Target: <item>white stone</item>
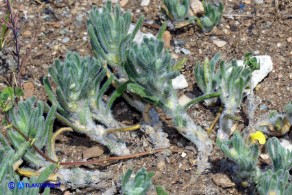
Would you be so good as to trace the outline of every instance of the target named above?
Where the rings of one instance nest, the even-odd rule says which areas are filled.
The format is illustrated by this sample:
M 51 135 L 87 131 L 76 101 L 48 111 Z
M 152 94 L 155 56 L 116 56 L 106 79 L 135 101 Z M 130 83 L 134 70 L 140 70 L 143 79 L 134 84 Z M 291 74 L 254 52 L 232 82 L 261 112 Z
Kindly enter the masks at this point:
M 112 3 L 115 4 L 119 2 L 119 0 L 111 0 Z M 101 2 L 105 3 L 109 0 L 104 0 Z
M 292 144 L 289 140 L 283 139 L 279 139 L 281 146 L 286 149 L 292 152 Z
M 148 6 L 150 4 L 150 0 L 142 0 L 141 2 L 141 6 Z
M 183 158 L 186 157 L 187 154 L 184 152 L 181 154 L 181 158 L 182 156 Z
M 204 12 L 204 8 L 201 1 L 197 0 L 191 0 L 190 5 L 189 15 L 191 16 L 195 16 L 199 14 L 203 14 Z
M 253 89 L 257 86 L 257 84 L 263 80 L 273 69 L 273 63 L 271 57 L 267 55 L 264 55 L 260 56 L 255 56 L 258 61 L 260 64 L 260 70 L 257 70 L 253 71 L 251 81 Z M 238 65 L 244 66 L 243 65 L 243 60 L 237 60 Z M 245 92 L 248 93 L 249 90 Z
M 175 89 L 183 89 L 189 86 L 188 85 L 188 84 L 186 80 L 184 75 L 180 74 L 180 75 L 173 79 L 172 80 L 172 85 L 174 88 Z
M 128 0 L 121 0 L 120 3 L 121 7 L 124 7 L 128 2 Z
M 178 101 L 181 106 L 184 106 L 192 100 L 191 98 L 184 94 L 183 95 L 179 97 Z
M 255 0 L 255 3 L 258 4 L 263 4 L 264 2 L 264 0 Z
M 227 43 L 227 42 L 222 40 L 216 39 L 214 40 L 213 41 L 213 42 L 216 46 L 220 48 L 226 45 Z
M 153 37 L 154 39 L 155 37 L 153 34 L 149 33 L 144 33 L 139 30 L 136 35 L 134 39 L 135 42 L 139 44 L 143 41 L 144 36 L 149 38 Z M 129 33 L 130 33 L 134 30 L 135 26 L 134 24 L 131 24 L 129 30 L 128 34 Z

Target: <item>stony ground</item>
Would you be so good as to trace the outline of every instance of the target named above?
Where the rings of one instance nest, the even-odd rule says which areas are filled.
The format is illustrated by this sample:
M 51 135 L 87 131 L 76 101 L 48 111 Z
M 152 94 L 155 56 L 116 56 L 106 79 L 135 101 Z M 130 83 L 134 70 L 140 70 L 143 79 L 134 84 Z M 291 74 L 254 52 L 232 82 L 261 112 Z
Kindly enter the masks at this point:
M 255 93 L 262 101 L 255 117 L 274 109 L 282 111 L 283 107 L 292 97 L 292 0 L 267 0 L 261 1 L 241 0 L 224 0 L 225 7 L 224 15 L 217 31 L 210 35 L 204 35 L 196 26 L 190 26 L 174 31 L 169 31 L 172 36 L 170 50 L 177 58 L 187 57 L 188 61 L 182 71 L 188 81 L 189 87 L 179 92 L 180 95 L 189 93 L 195 95 L 200 95 L 193 74 L 193 69 L 196 63 L 202 61 L 206 57 L 210 58 L 219 51 L 225 60 L 240 59 L 247 52 L 252 51 L 257 55 L 271 55 L 275 69 L 257 87 Z M 13 4 L 14 9 L 19 13 L 21 28 L 19 40 L 22 46 L 22 53 L 24 57 L 26 49 L 32 51 L 23 73 L 22 84 L 26 97 L 34 95 L 43 100 L 47 100 L 41 81 L 42 77 L 47 75 L 47 70 L 56 58 L 64 58 L 67 51 L 76 51 L 84 55 L 91 55 L 86 29 L 86 20 L 88 12 L 93 5 L 101 5 L 103 1 L 83 0 L 58 0 L 54 1 L 50 0 L 43 1 L 39 0 L 16 0 Z M 94 185 L 89 188 L 76 190 L 66 189 L 62 192 L 54 189 L 55 194 L 85 193 L 100 194 L 114 184 L 118 185 L 122 174 L 131 166 L 137 171 L 142 166 L 155 173 L 154 183 L 162 186 L 171 194 L 249 194 L 251 190 L 234 183 L 230 179 L 232 178 L 225 166 L 226 162 L 216 147 L 212 156 L 212 169 L 197 179 L 194 177 L 196 170 L 196 151 L 193 145 L 174 131 L 168 118 L 162 115 L 162 119 L 165 123 L 165 130 L 169 135 L 172 147 L 186 150 L 184 153 L 175 153 L 169 156 L 159 154 L 131 160 L 114 162 L 86 168 L 113 172 L 113 178 L 104 182 L 103 188 L 96 189 Z M 87 138 L 73 133 L 66 133 L 57 140 L 57 149 L 59 158 L 69 160 L 83 160 L 83 152 L 92 147 L 97 147 L 101 152 L 95 159 L 106 157 L 110 154 L 96 143 L 92 142 Z M 147 23 L 155 24 L 150 27 L 144 26 L 141 31 L 146 32 L 157 33 L 155 26 L 160 25 L 160 6 L 161 0 L 150 0 L 149 4 L 141 7 L 141 1 L 135 0 L 121 0 L 122 8 L 132 10 L 134 21 L 143 13 Z M 128 125 L 138 123 L 142 116 L 130 107 L 121 98 L 113 108 L 113 112 L 118 120 Z M 208 109 L 200 104 L 191 108 L 190 113 L 196 122 L 208 129 L 214 118 L 219 107 Z M 128 144 L 133 153 L 152 149 L 151 145 L 143 133 L 139 131 L 129 134 Z M 9 84 L 10 78 L 2 73 L 0 81 L 1 88 Z M 13 45 L 10 40 L 6 46 L 6 51 L 13 50 Z M 215 132 L 211 136 L 215 141 Z M 183 53 L 182 48 L 188 51 Z

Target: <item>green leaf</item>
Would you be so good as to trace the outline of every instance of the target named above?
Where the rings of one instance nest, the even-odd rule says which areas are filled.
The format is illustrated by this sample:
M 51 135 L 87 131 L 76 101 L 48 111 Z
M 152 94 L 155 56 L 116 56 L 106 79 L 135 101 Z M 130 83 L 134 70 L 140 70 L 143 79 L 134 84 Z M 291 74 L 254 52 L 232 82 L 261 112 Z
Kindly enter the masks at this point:
M 122 182 L 122 188 L 125 188 L 127 183 L 128 183 L 129 180 L 133 171 L 132 169 L 128 169 L 124 176 L 123 175 Z
M 161 28 L 160 26 L 159 32 L 158 32 L 156 37 L 158 38 L 156 39 L 162 40 L 163 36 L 164 33 L 167 27 L 167 23 L 165 22 L 163 22 Z
M 216 92 L 212 93 L 200 96 L 194 99 L 187 103 L 184 107 L 184 109 L 187 109 L 194 104 L 196 104 L 205 100 L 208 99 L 216 97 L 219 97 L 221 94 L 221 92 Z
M 27 142 L 22 143 L 18 149 L 17 150 L 17 151 L 13 157 L 12 162 L 15 162 L 24 156 L 30 146 L 31 146 L 30 142 L 27 141 Z
M 49 175 L 53 173 L 57 166 L 56 164 L 50 164 L 46 169 L 42 171 L 37 179 L 37 183 L 42 183 L 46 181 L 47 181 L 47 180 L 49 176 Z
M 168 195 L 168 193 L 162 188 L 164 187 L 158 186 L 156 186 L 156 191 L 157 195 Z
M 15 89 L 15 95 L 18 97 L 24 96 L 23 90 L 21 88 L 17 87 Z
M 127 90 L 128 90 L 133 93 L 138 94 L 140 96 L 149 100 L 155 104 L 159 104 L 160 101 L 159 98 L 154 96 L 144 88 L 141 86 L 137 84 L 133 83 L 129 83 L 127 86 Z
M 114 78 L 112 74 L 108 80 L 107 78 L 107 81 L 103 84 L 101 89 L 99 91 L 97 98 L 97 107 L 102 106 L 100 105 L 99 104 L 99 103 L 104 94 L 111 84 Z
M 128 81 L 124 83 L 117 88 L 111 96 L 107 104 L 107 111 L 109 111 L 114 101 L 119 97 L 126 91 L 128 83 L 130 82 Z
M 172 70 L 175 71 L 181 71 L 181 70 L 184 66 L 187 61 L 187 58 L 184 58 L 182 59 L 173 66 Z

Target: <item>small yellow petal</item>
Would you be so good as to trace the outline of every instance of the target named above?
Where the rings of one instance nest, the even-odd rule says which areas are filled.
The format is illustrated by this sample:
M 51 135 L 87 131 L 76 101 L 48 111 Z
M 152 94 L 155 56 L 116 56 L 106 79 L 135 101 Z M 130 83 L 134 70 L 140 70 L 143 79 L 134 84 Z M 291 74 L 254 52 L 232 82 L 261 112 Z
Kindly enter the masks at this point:
M 262 144 L 262 145 L 266 143 L 266 138 L 264 134 L 260 131 L 256 131 L 256 132 L 251 134 L 250 137 L 252 143 L 256 143 L 254 142 L 257 141 L 261 144 Z

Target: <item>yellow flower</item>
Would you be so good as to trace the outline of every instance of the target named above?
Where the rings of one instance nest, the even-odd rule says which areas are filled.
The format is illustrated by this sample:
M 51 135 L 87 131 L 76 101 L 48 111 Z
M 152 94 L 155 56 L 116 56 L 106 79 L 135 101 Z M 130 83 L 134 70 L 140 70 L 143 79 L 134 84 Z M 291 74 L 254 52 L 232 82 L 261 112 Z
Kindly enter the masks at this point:
M 266 138 L 264 134 L 260 131 L 256 131 L 255 133 L 250 134 L 250 139 L 252 143 L 255 143 L 257 140 L 261 145 L 262 143 L 262 145 L 266 143 Z

